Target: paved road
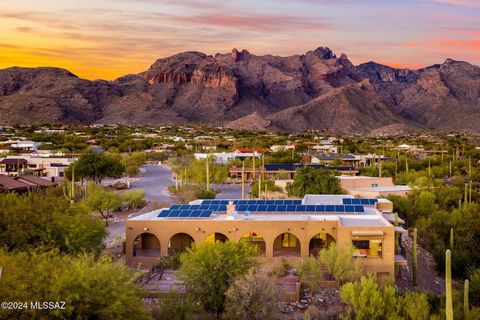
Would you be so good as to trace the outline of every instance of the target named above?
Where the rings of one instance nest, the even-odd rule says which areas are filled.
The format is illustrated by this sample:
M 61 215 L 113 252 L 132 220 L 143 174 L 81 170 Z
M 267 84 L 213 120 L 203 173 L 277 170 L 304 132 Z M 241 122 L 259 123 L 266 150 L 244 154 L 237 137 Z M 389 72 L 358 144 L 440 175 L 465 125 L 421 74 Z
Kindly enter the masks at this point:
M 164 201 L 170 203 L 172 202 L 172 197 L 168 193 L 168 186 L 174 184 L 174 180 L 172 177 L 172 170 L 168 166 L 158 165 L 144 165 L 143 167 L 145 171 L 142 178 L 136 186 L 135 184 L 135 188 L 143 189 L 147 193 L 146 200 L 153 201 Z
M 171 205 L 174 201 L 173 197 L 168 192 L 168 186 L 174 184 L 174 180 L 172 177 L 172 171 L 168 166 L 150 165 L 144 165 L 142 168 L 144 169 L 144 173 L 141 179 L 133 188 L 142 189 L 147 193 L 146 200 L 151 201 L 161 201 Z M 241 199 L 241 184 L 217 184 L 212 186 L 212 187 L 221 191 L 216 198 L 221 199 Z M 115 224 L 108 225 L 109 236 L 105 239 L 105 243 L 109 243 L 113 240 L 115 236 L 123 236 L 125 233 L 125 222 L 123 219 Z M 134 215 L 138 215 L 149 211 L 150 207 L 148 206 Z M 248 197 L 249 186 L 246 186 L 246 196 Z

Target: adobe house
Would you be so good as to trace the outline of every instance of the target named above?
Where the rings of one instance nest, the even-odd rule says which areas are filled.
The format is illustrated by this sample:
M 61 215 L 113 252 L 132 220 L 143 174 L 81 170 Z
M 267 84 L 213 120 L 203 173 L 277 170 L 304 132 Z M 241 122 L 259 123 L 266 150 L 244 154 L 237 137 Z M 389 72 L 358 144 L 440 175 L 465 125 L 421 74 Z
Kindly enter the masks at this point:
M 185 250 L 194 243 L 205 241 L 246 241 L 258 247 L 258 259 L 262 262 L 273 262 L 277 259 L 298 260 L 313 255 L 317 256 L 321 250 L 328 248 L 334 242 L 341 248 L 351 244 L 355 249 L 354 258 L 360 260 L 366 273 L 374 272 L 380 281 L 387 279 L 394 279 L 395 267 L 406 265 L 406 259 L 401 248 L 395 248 L 395 238 L 406 231 L 401 227 L 393 227 L 393 204 L 385 199 L 356 199 L 348 195 L 307 195 L 301 200 L 196 200 L 187 205 L 178 205 L 150 212 L 127 220 L 126 225 L 126 264 L 132 267 L 147 268 L 157 264 L 160 256 L 166 256 Z

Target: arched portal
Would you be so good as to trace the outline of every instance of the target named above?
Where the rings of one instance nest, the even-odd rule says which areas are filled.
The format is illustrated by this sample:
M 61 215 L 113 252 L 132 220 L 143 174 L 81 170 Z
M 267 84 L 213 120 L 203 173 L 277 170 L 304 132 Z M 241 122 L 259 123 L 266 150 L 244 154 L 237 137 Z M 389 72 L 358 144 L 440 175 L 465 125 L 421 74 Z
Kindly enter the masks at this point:
M 328 249 L 331 243 L 335 243 L 335 240 L 330 234 L 326 233 L 319 233 L 314 236 L 311 239 L 309 243 L 309 255 L 312 256 L 318 257 L 321 250 Z
M 176 234 L 170 238 L 168 245 L 168 255 L 172 255 L 176 253 L 182 252 L 191 247 L 194 242 L 194 241 L 193 237 L 192 237 L 186 233 L 178 233 Z
M 154 234 L 148 233 L 143 233 L 136 237 L 133 243 L 133 256 L 142 257 L 160 257 L 160 243 L 158 239 Z
M 227 236 L 221 233 L 211 233 L 205 240 L 205 242 L 215 243 L 216 242 L 225 242 L 229 240 Z
M 263 236 L 262 236 L 255 232 L 250 232 L 245 234 L 241 237 L 240 241 L 244 241 L 249 243 L 257 247 L 257 255 L 260 256 L 265 256 L 266 248 L 266 244 L 264 239 Z
M 301 253 L 301 245 L 299 239 L 294 235 L 290 233 L 281 233 L 275 240 L 273 246 L 273 257 L 300 257 Z

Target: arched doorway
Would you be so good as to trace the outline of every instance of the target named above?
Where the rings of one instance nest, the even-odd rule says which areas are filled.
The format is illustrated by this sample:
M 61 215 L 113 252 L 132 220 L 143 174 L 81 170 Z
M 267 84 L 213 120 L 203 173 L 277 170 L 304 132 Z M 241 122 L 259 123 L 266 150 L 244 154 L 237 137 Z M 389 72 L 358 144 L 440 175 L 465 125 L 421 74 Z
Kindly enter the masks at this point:
M 326 233 L 319 233 L 314 236 L 311 239 L 309 243 L 309 255 L 312 256 L 318 257 L 321 250 L 328 249 L 331 243 L 335 243 L 335 240 L 330 234 Z
M 281 233 L 275 240 L 273 246 L 273 257 L 301 257 L 301 245 L 299 239 L 294 235 L 290 233 Z
M 229 240 L 227 236 L 221 233 L 211 233 L 205 240 L 205 242 L 215 243 L 216 242 L 225 242 Z
M 191 247 L 194 242 L 194 238 L 189 235 L 185 233 L 178 233 L 176 234 L 170 238 L 168 245 L 168 255 L 172 255 L 176 253 L 182 252 Z
M 157 237 L 150 233 L 143 233 L 136 237 L 133 243 L 133 257 L 160 257 L 160 243 Z
M 257 247 L 258 250 L 257 253 L 258 256 L 265 256 L 266 248 L 266 244 L 264 239 L 263 236 L 262 236 L 255 232 L 250 232 L 245 234 L 241 237 L 240 241 L 244 241 L 249 243 Z

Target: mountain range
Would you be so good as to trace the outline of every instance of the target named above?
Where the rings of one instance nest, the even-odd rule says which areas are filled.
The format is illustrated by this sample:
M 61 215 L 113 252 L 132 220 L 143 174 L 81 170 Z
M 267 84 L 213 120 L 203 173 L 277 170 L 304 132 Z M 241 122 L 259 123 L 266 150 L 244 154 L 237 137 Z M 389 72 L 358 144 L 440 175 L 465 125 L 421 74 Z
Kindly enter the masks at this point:
M 286 131 L 291 132 L 310 130 L 335 130 L 347 133 L 367 133 L 396 132 L 419 129 L 431 129 L 453 131 L 480 131 L 480 67 L 465 62 L 448 59 L 443 63 L 416 70 L 393 68 L 373 62 L 353 66 L 345 54 L 335 55 L 329 48 L 321 47 L 303 54 L 283 57 L 269 55 L 260 56 L 234 49 L 230 53 L 209 55 L 198 52 L 185 52 L 157 60 L 147 71 L 123 76 L 113 81 L 82 79 L 63 69 L 49 67 L 31 68 L 14 67 L 0 70 L 0 125 L 57 123 L 62 124 L 130 124 L 134 125 L 199 124 L 222 125 L 237 129 Z

